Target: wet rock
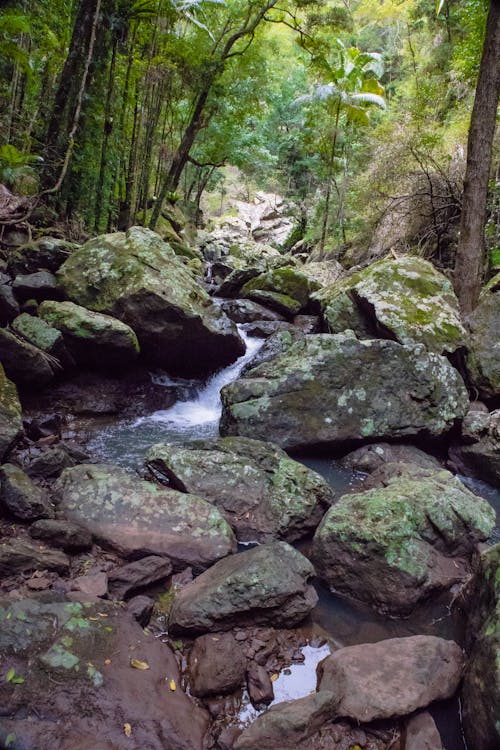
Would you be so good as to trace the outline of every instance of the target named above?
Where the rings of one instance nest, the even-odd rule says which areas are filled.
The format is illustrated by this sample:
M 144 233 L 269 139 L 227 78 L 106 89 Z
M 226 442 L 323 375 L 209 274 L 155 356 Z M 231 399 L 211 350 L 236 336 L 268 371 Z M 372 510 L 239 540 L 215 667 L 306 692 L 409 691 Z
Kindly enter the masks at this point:
M 461 696 L 464 730 L 468 748 L 472 750 L 495 750 L 500 745 L 500 665 L 498 659 L 500 644 L 500 543 L 482 553 L 479 560 L 469 602 L 470 602 L 467 645 L 468 659 Z
M 498 322 L 500 318 L 500 272 L 484 287 L 477 306 L 468 318 L 468 323 L 471 334 L 471 348 L 468 358 L 467 363 L 471 378 L 481 397 L 487 399 L 497 396 L 500 392 L 500 344 L 498 340 Z
M 124 599 L 137 591 L 155 583 L 158 583 L 168 578 L 172 572 L 172 566 L 169 560 L 158 556 L 148 556 L 119 568 L 114 570 L 109 573 L 109 588 L 111 596 L 116 599 Z
M 67 574 L 69 570 L 69 558 L 63 553 L 59 551 L 47 549 L 26 541 L 14 539 L 4 543 L 0 543 L 0 576 L 7 576 L 34 570 L 43 570 L 54 571 L 61 574 Z
M 252 623 L 291 627 L 303 621 L 317 602 L 317 594 L 309 582 L 314 572 L 312 565 L 304 556 L 284 542 L 277 542 L 256 547 L 238 555 L 227 557 L 214 565 L 177 593 L 170 612 L 169 629 L 172 633 L 200 633 L 217 630 L 226 630 L 236 625 Z
M 93 312 L 71 302 L 45 302 L 40 305 L 39 316 L 54 328 L 61 332 L 65 342 L 76 362 L 84 366 L 95 367 L 102 369 L 122 367 L 131 364 L 137 357 L 139 353 L 139 345 L 134 331 L 127 325 L 113 317 Z
M 19 305 L 14 295 L 11 287 L 4 284 L 0 285 L 0 325 L 4 326 L 11 322 L 20 312 Z
M 410 613 L 416 603 L 434 592 L 446 590 L 456 583 L 464 581 L 470 572 L 470 558 L 478 542 L 489 537 L 495 522 L 495 512 L 487 502 L 477 497 L 449 472 L 424 469 L 407 464 L 388 464 L 380 475 L 372 474 L 373 487 L 362 492 L 345 495 L 327 512 L 316 532 L 313 542 L 313 555 L 318 574 L 334 588 L 380 609 L 394 613 Z
M 21 407 L 15 385 L 6 377 L 2 364 L 0 364 L 0 461 L 4 456 L 16 440 L 22 433 L 22 428 Z
M 261 665 L 255 662 L 251 662 L 248 668 L 247 675 L 247 686 L 250 699 L 252 703 L 255 707 L 261 707 L 270 704 L 274 699 L 274 694 L 273 685 L 270 676 L 265 668 Z
M 320 334 L 305 336 L 276 357 L 245 372 L 243 377 L 223 388 L 221 392 L 223 410 L 220 430 L 223 435 L 243 435 L 270 440 L 285 448 L 301 447 L 324 444 L 331 446 L 345 445 L 348 440 L 377 440 L 441 435 L 447 432 L 456 420 L 464 416 L 468 407 L 468 395 L 461 377 L 443 356 L 428 353 L 421 347 L 406 347 L 391 341 L 372 340 L 360 341 L 348 332 L 336 335 Z
M 33 483 L 29 476 L 18 467 L 12 464 L 5 464 L 0 467 L 0 506 L 14 517 L 22 521 L 30 521 L 42 518 L 49 518 L 53 516 L 54 510 L 47 493 Z
M 217 308 L 171 248 L 156 234 L 144 228 L 134 227 L 124 233 L 105 235 L 91 240 L 73 253 L 59 271 L 60 280 L 69 298 L 74 302 L 96 312 L 109 314 L 120 319 L 134 330 L 139 340 L 142 355 L 154 364 L 174 373 L 187 376 L 202 376 L 228 364 L 244 353 L 244 345 L 233 323 Z
M 313 289 L 317 289 L 319 285 L 315 282 L 311 282 L 308 277 L 295 268 L 287 267 L 269 271 L 254 278 L 249 281 L 242 287 L 241 292 L 242 296 L 252 298 L 253 293 L 257 291 L 261 291 L 274 293 L 285 296 L 299 303 L 299 309 L 305 307 L 308 301 L 309 296 Z
M 12 323 L 12 328 L 15 333 L 39 349 L 56 358 L 61 368 L 66 369 L 74 366 L 74 361 L 65 346 L 62 334 L 43 320 L 23 312 Z
M 64 471 L 53 487 L 54 493 L 59 500 L 59 508 L 66 517 L 87 529 L 94 537 L 124 556 L 157 555 L 169 558 L 176 568 L 191 565 L 198 569 L 203 569 L 217 560 L 235 551 L 235 540 L 230 527 L 215 507 L 198 497 L 163 488 L 143 480 L 121 468 L 104 464 L 98 465 L 84 464 Z
M 174 488 L 200 496 L 217 506 L 231 525 L 240 541 L 269 541 L 277 538 L 294 540 L 313 530 L 318 524 L 327 508 L 334 501 L 334 494 L 327 482 L 320 475 L 288 457 L 286 453 L 273 444 L 246 438 L 218 438 L 179 444 L 158 444 L 152 447 L 146 457 L 146 462 L 169 480 Z
M 188 698 L 181 688 L 179 670 L 174 656 L 169 647 L 144 633 L 142 629 L 123 608 L 101 601 L 95 603 L 49 600 L 26 600 L 0 604 L 0 649 L 5 670 L 12 668 L 25 680 L 22 685 L 0 682 L 0 703 L 3 709 L 2 730 L 14 734 L 20 746 L 48 750 L 78 750 L 138 747 L 159 750 L 166 747 L 187 750 L 202 750 L 204 736 L 208 726 L 208 714 Z M 135 659 L 144 662 L 150 667 L 144 670 L 134 669 L 130 663 Z M 130 740 L 126 737 L 124 724 L 130 726 Z M 172 680 L 177 689 L 170 690 Z
M 250 299 L 256 302 L 266 306 L 274 310 L 288 319 L 298 314 L 302 308 L 301 302 L 287 295 L 269 290 L 252 289 L 246 292 L 246 296 Z
M 489 482 L 495 486 L 500 486 L 500 409 L 489 414 L 476 413 L 476 429 L 475 433 L 477 442 L 470 444 L 455 444 L 450 448 L 449 455 L 451 461 L 459 472 L 474 476 Z M 469 419 L 469 435 L 473 434 Z
M 429 712 L 421 712 L 410 718 L 406 726 L 405 741 L 404 750 L 443 750 L 443 746 L 440 735 L 433 718 Z
M 30 418 L 23 420 L 23 424 L 27 437 L 32 440 L 37 441 L 42 438 L 53 436 L 61 437 L 62 427 L 62 420 L 60 415 L 56 414 L 49 414 L 34 418 Z
M 371 474 L 382 466 L 388 463 L 410 463 L 425 468 L 440 470 L 441 466 L 439 462 L 436 458 L 413 446 L 409 445 L 401 445 L 385 443 L 377 443 L 364 446 L 344 456 L 340 462 L 341 466 L 355 471 L 359 471 Z
M 267 308 L 257 303 L 247 299 L 237 299 L 235 300 L 226 300 L 221 306 L 230 319 L 237 323 L 248 323 L 266 321 L 283 321 L 284 317 L 278 313 Z
M 55 273 L 62 264 L 77 246 L 76 244 L 61 239 L 50 237 L 44 237 L 44 238 L 22 246 L 10 253 L 8 257 L 8 267 L 10 272 L 15 276 L 22 274 L 31 274 L 38 271 L 47 270 Z
M 25 275 L 20 275 L 15 278 L 13 284 L 13 290 L 16 297 L 20 302 L 30 299 L 34 299 L 38 302 L 45 300 L 58 300 L 64 298 L 64 293 L 59 285 L 55 276 L 50 271 L 39 271 L 34 273 Z
M 12 332 L 5 329 L 0 329 L 0 359 L 8 376 L 17 384 L 21 386 L 42 388 L 53 379 L 58 364 L 49 358 L 46 353 Z
M 336 717 L 348 718 L 361 722 L 404 716 L 427 706 L 434 701 L 447 699 L 454 695 L 460 683 L 464 662 L 462 649 L 454 642 L 431 636 L 418 635 L 405 638 L 395 638 L 372 644 L 363 644 L 340 649 L 326 658 L 320 666 L 319 690 L 332 692 L 336 705 Z
M 105 597 L 108 592 L 108 578 L 106 573 L 102 572 L 95 573 L 92 573 L 75 578 L 72 583 L 72 590 L 81 592 L 84 597 L 88 597 L 91 599 Z
M 306 334 L 295 328 L 274 333 L 270 335 L 258 351 L 245 366 L 240 374 L 244 376 L 251 370 L 259 365 L 269 361 L 284 353 L 296 342 L 304 340 Z
M 55 519 L 43 519 L 31 524 L 29 530 L 30 536 L 35 539 L 41 540 L 47 542 L 52 546 L 59 547 L 68 552 L 74 553 L 89 550 L 92 546 L 92 537 L 90 533 L 81 527 L 77 525 L 67 521 Z
M 142 627 L 146 627 L 149 623 L 152 615 L 155 602 L 149 597 L 143 595 L 139 595 L 131 598 L 127 603 L 127 610 Z
M 295 324 L 281 321 L 263 321 L 261 322 L 249 323 L 241 325 L 243 329 L 249 336 L 262 338 L 266 338 L 279 331 L 294 331 L 295 329 L 294 325 Z
M 238 689 L 244 682 L 246 667 L 246 660 L 238 644 L 231 633 L 220 633 L 200 636 L 194 642 L 189 658 L 190 691 L 194 696 L 201 697 L 230 693 Z
M 397 259 L 384 259 L 321 290 L 313 296 L 321 304 L 326 322 L 331 333 L 339 333 L 348 328 L 352 328 L 363 338 L 371 331 L 384 338 L 390 337 L 402 344 L 423 344 L 427 350 L 438 354 L 454 352 L 467 345 L 468 335 L 462 323 L 457 302 L 451 282 L 429 262 L 413 256 L 404 256 Z
M 58 477 L 63 470 L 77 465 L 88 460 L 88 455 L 81 450 L 74 447 L 67 443 L 62 443 L 45 451 L 31 461 L 27 468 L 27 472 L 31 477 L 44 478 L 46 479 L 51 478 Z

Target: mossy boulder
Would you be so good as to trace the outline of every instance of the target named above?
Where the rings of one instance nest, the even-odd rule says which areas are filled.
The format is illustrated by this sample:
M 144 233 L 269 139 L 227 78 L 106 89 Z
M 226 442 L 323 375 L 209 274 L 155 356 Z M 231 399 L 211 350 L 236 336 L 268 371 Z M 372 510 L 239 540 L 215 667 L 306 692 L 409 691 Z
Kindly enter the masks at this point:
M 54 514 L 53 507 L 46 491 L 34 484 L 30 477 L 17 466 L 8 463 L 0 466 L 0 506 L 11 515 L 22 521 L 30 521 L 42 518 L 51 518 Z
M 253 293 L 257 291 L 271 292 L 276 294 L 283 295 L 294 300 L 300 304 L 300 309 L 306 306 L 312 289 L 317 289 L 319 285 L 315 282 L 311 282 L 309 278 L 295 268 L 286 267 L 269 271 L 254 278 L 249 281 L 242 287 L 241 292 L 242 296 L 252 298 Z
M 65 344 L 62 333 L 56 328 L 50 325 L 45 320 L 22 312 L 12 323 L 12 328 L 14 332 L 39 349 L 56 358 L 63 369 L 74 366 L 74 361 Z
M 21 407 L 15 385 L 7 378 L 4 370 L 2 364 L 0 364 L 0 460 L 2 459 L 18 437 L 22 434 L 22 418 Z
M 59 278 L 70 300 L 90 310 L 111 315 L 121 320 L 132 328 L 137 335 L 143 355 L 152 363 L 174 373 L 189 376 L 202 376 L 230 363 L 244 352 L 244 344 L 235 326 L 214 303 L 170 247 L 155 233 L 140 227 L 133 227 L 125 233 L 121 232 L 97 237 L 76 250 L 60 269 Z
M 0 360 L 9 378 L 20 386 L 41 388 L 46 385 L 53 379 L 55 372 L 58 368 L 58 364 L 54 361 L 42 350 L 12 331 L 0 328 Z
M 134 332 L 129 326 L 113 317 L 94 312 L 71 302 L 52 302 L 48 301 L 41 304 L 38 311 L 40 318 L 55 329 L 60 331 L 69 350 L 77 363 L 87 366 L 102 368 L 121 367 L 132 363 L 137 357 L 139 353 L 139 346 L 137 338 Z
M 54 492 L 59 501 L 59 506 L 65 518 L 78 524 L 92 533 L 95 538 L 125 556 L 136 557 L 150 554 L 168 557 L 176 567 L 192 566 L 199 570 L 235 551 L 236 542 L 230 527 L 224 519 L 217 508 L 199 497 L 168 489 L 141 479 L 137 476 L 119 467 L 103 464 L 83 464 L 76 467 L 65 469 L 54 486 Z
M 392 341 L 378 340 L 358 341 L 351 332 L 337 335 L 317 334 L 305 336 L 274 358 L 246 372 L 243 377 L 221 389 L 223 410 L 220 430 L 222 435 L 240 435 L 270 440 L 285 448 L 301 447 L 315 445 L 344 446 L 347 441 L 373 441 L 391 438 L 444 435 L 466 412 L 469 404 L 467 391 L 459 374 L 443 356 L 429 353 L 422 347 L 403 346 Z
M 273 444 L 247 438 L 238 437 L 195 441 L 183 444 L 157 444 L 152 447 L 146 457 L 146 463 L 169 480 L 171 486 L 181 491 L 196 494 L 217 506 L 235 531 L 238 540 L 266 542 L 275 539 L 295 540 L 314 530 L 327 508 L 334 500 L 334 493 L 322 477 L 298 462 L 288 457 L 286 453 Z
M 54 237 L 44 237 L 33 242 L 23 245 L 9 253 L 7 262 L 10 273 L 14 276 L 21 274 L 31 274 L 39 271 L 46 270 L 55 273 L 65 261 L 78 246 L 74 243 Z
M 387 464 L 380 478 L 380 485 L 355 494 L 344 495 L 326 514 L 316 532 L 313 544 L 313 557 L 318 574 L 336 590 L 368 603 L 376 608 L 395 614 L 407 614 L 420 601 L 433 593 L 450 589 L 455 584 L 464 581 L 470 574 L 470 559 L 478 542 L 486 540 L 495 524 L 495 511 L 486 501 L 477 497 L 448 471 L 427 469 L 408 464 Z M 371 479 L 377 483 L 377 472 Z
M 248 292 L 246 295 L 249 299 L 266 306 L 279 313 L 287 318 L 292 318 L 299 313 L 302 308 L 302 304 L 297 300 L 285 294 L 273 291 L 255 289 Z
M 352 327 L 360 336 L 368 337 L 374 333 L 384 337 L 392 338 L 403 344 L 422 343 L 429 351 L 437 353 L 452 353 L 468 344 L 468 336 L 460 317 L 457 300 L 450 281 L 427 261 L 411 256 L 405 256 L 398 259 L 387 259 L 378 262 L 321 290 L 313 296 L 321 305 L 326 323 L 333 334 Z
M 498 333 L 500 325 L 500 272 L 486 285 L 481 294 L 479 303 L 468 319 L 468 323 L 471 334 L 471 346 L 467 362 L 471 378 L 481 397 L 488 399 L 500 395 L 500 339 Z
M 321 287 L 329 286 L 336 282 L 340 278 L 346 274 L 346 272 L 342 265 L 337 260 L 325 260 L 323 261 L 317 261 L 307 262 L 300 266 L 298 270 L 309 279 L 311 283 Z

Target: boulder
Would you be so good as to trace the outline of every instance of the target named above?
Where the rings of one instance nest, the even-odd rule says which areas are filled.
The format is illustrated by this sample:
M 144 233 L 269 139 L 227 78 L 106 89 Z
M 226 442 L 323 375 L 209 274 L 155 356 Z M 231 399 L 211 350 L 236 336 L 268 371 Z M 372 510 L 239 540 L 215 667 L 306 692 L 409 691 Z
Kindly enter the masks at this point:
M 440 735 L 432 715 L 428 711 L 423 711 L 416 714 L 409 719 L 406 726 L 404 750 L 444 750 Z
M 246 669 L 246 661 L 240 646 L 231 633 L 221 633 L 203 635 L 195 639 L 189 657 L 189 665 L 190 687 L 191 694 L 200 697 L 230 693 L 241 687 L 244 682 Z
M 271 625 L 278 627 L 293 627 L 305 619 L 317 602 L 317 594 L 309 582 L 314 574 L 313 566 L 305 557 L 285 542 L 276 542 L 255 547 L 243 553 L 221 560 L 177 592 L 169 616 L 169 632 L 193 634 L 221 630 L 227 630 L 237 625 L 245 625 L 252 623 Z
M 459 374 L 443 356 L 426 352 L 423 347 L 403 346 L 393 341 L 377 340 L 360 341 L 350 332 L 335 335 L 323 334 L 309 335 L 298 341 L 280 355 L 244 373 L 240 379 L 224 387 L 221 392 L 223 408 L 220 430 L 222 435 L 242 435 L 271 440 L 286 449 L 315 445 L 344 446 L 347 441 L 376 440 L 437 436 L 448 432 L 457 420 L 465 415 L 469 404 L 466 388 Z
M 500 652 L 500 543 L 482 553 L 479 560 L 469 602 L 467 649 L 469 657 L 465 673 L 461 697 L 464 730 L 468 749 L 473 750 L 495 750 L 500 744 L 500 664 L 498 656 Z
M 41 570 L 54 571 L 61 574 L 69 573 L 70 560 L 66 555 L 58 550 L 51 550 L 39 545 L 19 539 L 13 539 L 0 544 L 0 576 L 9 576 L 30 571 Z
M 299 309 L 306 307 L 311 291 L 320 287 L 316 282 L 311 282 L 309 278 L 298 270 L 290 267 L 285 267 L 269 271 L 254 278 L 245 283 L 241 290 L 242 296 L 252 298 L 253 292 L 269 292 L 285 296 L 294 300 L 300 305 Z
M 77 363 L 85 366 L 101 368 L 120 368 L 132 364 L 139 354 L 139 345 L 134 331 L 127 325 L 113 317 L 93 312 L 71 302 L 52 302 L 48 301 L 41 304 L 38 312 L 39 316 L 51 326 L 61 332 L 65 342 L 72 355 Z
M 254 289 L 246 291 L 246 295 L 249 299 L 268 307 L 287 318 L 291 318 L 298 314 L 303 307 L 301 303 L 288 295 L 269 290 Z
M 337 260 L 325 260 L 323 261 L 317 261 L 307 262 L 300 266 L 298 270 L 312 282 L 321 287 L 330 286 L 347 272 Z
M 322 477 L 298 462 L 288 457 L 286 453 L 273 444 L 246 438 L 220 438 L 179 444 L 158 444 L 152 447 L 146 457 L 147 464 L 169 480 L 172 487 L 181 491 L 196 494 L 217 506 L 234 530 L 239 541 L 270 541 L 274 539 L 296 540 L 315 529 L 326 509 L 334 501 L 334 494 L 327 482 Z
M 172 566 L 169 560 L 162 557 L 152 555 L 130 563 L 124 566 L 112 570 L 109 574 L 109 589 L 113 598 L 118 599 L 124 599 L 144 588 L 153 584 L 166 580 L 172 574 Z
M 74 553 L 90 550 L 92 546 L 92 537 L 90 533 L 78 525 L 64 520 L 57 519 L 41 519 L 30 525 L 29 533 L 32 538 L 47 542 L 53 546 L 62 548 L 64 551 Z
M 265 667 L 254 661 L 249 664 L 247 672 L 247 687 L 250 700 L 255 708 L 261 708 L 271 703 L 274 699 L 274 692 L 273 683 L 269 674 Z
M 213 302 L 169 246 L 156 234 L 144 228 L 134 227 L 124 233 L 116 233 L 97 237 L 76 250 L 59 270 L 59 279 L 70 300 L 88 309 L 116 317 L 131 327 L 137 335 L 142 353 L 150 362 L 171 372 L 187 376 L 202 376 L 231 363 L 244 352 L 245 348 L 235 326 Z
M 448 699 L 454 695 L 460 684 L 464 663 L 463 650 L 454 642 L 433 636 L 417 635 L 404 638 L 395 638 L 368 644 L 362 644 L 340 649 L 321 662 L 318 689 L 332 693 L 336 705 L 335 716 L 363 722 L 404 716 L 426 707 L 435 701 Z
M 126 556 L 158 555 L 169 558 L 177 568 L 192 566 L 199 570 L 235 551 L 236 543 L 230 527 L 215 507 L 198 497 L 163 488 L 150 482 L 143 481 L 133 474 L 121 468 L 109 465 L 83 464 L 73 468 L 65 469 L 53 487 L 54 493 L 59 500 L 59 508 L 66 518 L 85 528 L 100 542 Z
M 21 313 L 12 323 L 12 330 L 20 337 L 39 349 L 56 358 L 63 369 L 74 367 L 74 361 L 67 349 L 62 335 L 60 331 L 50 325 L 41 318 L 30 315 L 26 313 Z
M 11 287 L 4 284 L 0 285 L 0 325 L 4 326 L 11 322 L 19 314 L 20 310 L 19 305 L 14 295 Z
M 0 362 L 0 461 L 4 456 L 16 440 L 23 433 L 22 424 L 21 407 L 15 385 L 6 377 L 2 364 Z
M 155 601 L 147 596 L 140 595 L 134 597 L 127 602 L 127 610 L 144 629 L 149 623 L 154 609 Z
M 54 513 L 53 507 L 46 492 L 34 484 L 28 475 L 15 465 L 6 463 L 0 467 L 0 506 L 10 514 L 21 521 L 30 521 L 46 517 L 52 517 Z
M 480 296 L 479 303 L 468 318 L 471 338 L 471 346 L 467 362 L 471 379 L 481 398 L 488 399 L 500 395 L 500 343 L 498 335 L 498 323 L 500 319 L 500 272 L 484 287 Z
M 50 271 L 39 271 L 31 274 L 16 276 L 13 283 L 13 290 L 17 299 L 22 302 L 26 300 L 34 299 L 38 302 L 45 300 L 55 300 L 62 299 L 64 295 L 63 291 L 59 285 L 56 277 Z
M 270 335 L 252 358 L 243 368 L 240 374 L 243 376 L 254 368 L 263 363 L 271 360 L 286 352 L 295 342 L 304 340 L 305 334 L 300 330 L 294 328 L 276 332 Z
M 76 244 L 61 239 L 50 237 L 45 237 L 35 241 L 21 246 L 9 253 L 8 260 L 8 266 L 9 270 L 13 276 L 24 274 L 31 274 L 40 271 L 47 270 L 55 273 L 63 263 L 76 248 Z
M 432 593 L 449 589 L 456 583 L 464 581 L 470 573 L 470 558 L 478 542 L 487 539 L 495 523 L 495 511 L 486 501 L 477 497 L 449 472 L 421 468 L 407 464 L 388 464 L 380 478 L 374 473 L 370 481 L 381 486 L 341 497 L 327 512 L 316 532 L 313 542 L 313 558 L 319 575 L 333 588 L 382 610 L 397 614 L 409 614 L 417 603 Z
M 226 300 L 221 306 L 223 310 L 230 319 L 237 323 L 250 323 L 258 321 L 282 321 L 285 319 L 282 315 L 248 299 L 237 299 L 233 300 Z
M 42 388 L 52 380 L 59 364 L 46 353 L 11 331 L 0 329 L 0 361 L 3 365 L 6 373 L 19 386 Z
M 382 337 L 390 337 L 402 344 L 423 344 L 427 350 L 438 354 L 453 353 L 467 345 L 468 335 L 461 320 L 458 305 L 451 282 L 429 262 L 417 257 L 405 256 L 397 259 L 385 259 L 334 283 L 312 296 L 319 302 L 330 331 L 336 334 L 350 327 L 363 337 L 374 330 Z
M 88 455 L 79 449 L 67 443 L 61 443 L 53 448 L 49 448 L 38 456 L 31 460 L 27 468 L 27 473 L 32 477 L 48 479 L 59 476 L 62 471 L 67 468 L 73 467 L 88 460 Z
M 450 460 L 456 468 L 462 473 L 473 476 L 486 481 L 497 487 L 500 486 L 500 409 L 488 414 L 476 413 L 476 428 L 474 436 L 476 442 L 455 444 L 451 446 L 449 453 Z M 470 428 L 468 435 L 472 435 Z
M 360 447 L 342 458 L 340 465 L 345 468 L 370 474 L 388 463 L 409 463 L 426 468 L 439 470 L 441 466 L 438 460 L 420 449 L 410 445 L 382 443 L 377 443 Z
M 174 654 L 167 645 L 144 633 L 140 625 L 122 607 L 103 602 L 53 600 L 46 595 L 44 600 L 21 600 L 14 603 L 2 602 L 0 606 L 0 650 L 2 654 L 2 670 L 14 670 L 14 680 L 0 682 L 1 728 L 16 737 L 16 746 L 41 750 L 123 750 L 127 748 L 202 750 L 208 723 L 208 713 L 192 701 L 181 688 L 179 671 Z M 145 668 L 134 668 L 134 664 L 143 664 Z

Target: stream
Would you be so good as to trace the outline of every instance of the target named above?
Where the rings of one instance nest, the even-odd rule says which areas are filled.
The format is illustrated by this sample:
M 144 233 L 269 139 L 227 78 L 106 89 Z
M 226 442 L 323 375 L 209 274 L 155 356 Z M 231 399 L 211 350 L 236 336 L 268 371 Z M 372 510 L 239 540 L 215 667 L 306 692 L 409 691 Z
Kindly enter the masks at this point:
M 294 664 L 282 671 L 274 683 L 275 703 L 305 696 L 316 689 L 316 665 L 334 648 L 417 634 L 434 635 L 463 642 L 464 636 L 463 615 L 456 610 L 450 611 L 447 603 L 436 601 L 421 607 L 408 619 L 391 619 L 378 614 L 368 607 L 333 593 L 318 580 L 316 586 L 320 599 L 311 616 L 311 622 L 307 627 L 309 644 L 302 648 L 304 659 L 303 664 Z M 180 442 L 217 436 L 222 406 L 219 392 L 223 386 L 237 379 L 244 366 L 251 360 L 263 344 L 263 340 L 248 336 L 240 327 L 240 333 L 245 340 L 246 352 L 239 360 L 204 382 L 174 379 L 162 373 L 151 375 L 155 383 L 176 389 L 178 400 L 171 408 L 155 412 L 137 419 L 115 423 L 106 427 L 96 426 L 91 433 L 87 444 L 90 453 L 102 461 L 137 469 L 141 469 L 145 452 L 156 442 Z M 440 730 L 445 750 L 465 750 L 460 721 L 458 699 L 439 703 L 430 709 Z M 326 478 L 334 489 L 341 492 L 363 481 L 364 475 L 342 468 L 331 458 L 310 456 L 293 456 Z M 460 477 L 472 491 L 485 497 L 491 504 L 500 510 L 500 492 L 479 480 Z M 244 725 L 254 719 L 257 713 L 244 692 L 238 720 Z M 308 540 L 296 545 L 307 554 Z M 498 528 L 495 536 L 500 539 Z

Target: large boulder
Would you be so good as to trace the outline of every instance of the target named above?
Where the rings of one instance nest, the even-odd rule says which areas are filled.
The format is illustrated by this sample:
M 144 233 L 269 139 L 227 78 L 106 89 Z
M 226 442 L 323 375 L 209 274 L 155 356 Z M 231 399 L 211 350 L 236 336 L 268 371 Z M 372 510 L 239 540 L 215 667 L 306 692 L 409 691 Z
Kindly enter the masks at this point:
M 500 342 L 498 334 L 500 315 L 500 272 L 484 287 L 477 306 L 469 317 L 468 322 L 471 334 L 471 349 L 467 362 L 471 378 L 481 397 L 487 399 L 500 395 Z
M 457 443 L 450 448 L 449 455 L 451 460 L 457 469 L 461 472 L 489 482 L 495 486 L 500 486 L 500 409 L 489 413 L 471 412 L 477 416 L 474 421 L 470 417 L 468 421 L 467 442 Z
M 273 444 L 246 438 L 219 438 L 180 444 L 158 444 L 152 447 L 146 457 L 146 462 L 167 479 L 175 489 L 199 495 L 218 507 L 233 528 L 239 541 L 270 541 L 274 539 L 294 540 L 315 529 L 326 509 L 333 502 L 334 494 L 327 482 L 318 474 L 288 457 L 286 453 Z
M 351 452 L 342 458 L 340 465 L 344 468 L 354 471 L 364 472 L 370 474 L 388 463 L 410 463 L 424 468 L 437 469 L 441 468 L 439 461 L 433 456 L 412 445 L 400 444 L 376 443 L 363 446 Z
M 469 560 L 478 542 L 487 538 L 495 525 L 495 511 L 487 502 L 474 495 L 456 478 L 448 472 L 422 468 L 406 464 L 392 464 L 385 467 L 379 476 L 375 473 L 370 480 L 375 486 L 362 492 L 344 495 L 327 512 L 316 532 L 313 543 L 313 557 L 318 574 L 338 591 L 367 602 L 376 608 L 398 614 L 409 613 L 417 603 L 434 592 L 446 590 L 456 583 L 464 581 L 470 573 Z
M 282 295 L 297 301 L 300 305 L 299 309 L 305 307 L 308 301 L 311 291 L 319 287 L 318 283 L 310 280 L 308 277 L 296 269 L 289 267 L 269 271 L 250 280 L 242 287 L 241 292 L 242 296 L 252 299 L 254 292 L 270 292 Z
M 24 301 L 33 299 L 39 302 L 43 300 L 56 299 L 61 299 L 64 295 L 54 274 L 48 271 L 39 271 L 31 274 L 17 276 L 13 283 L 13 290 L 16 296 L 20 301 Z
M 285 542 L 276 542 L 255 547 L 246 552 L 221 560 L 184 587 L 176 595 L 169 616 L 169 631 L 173 633 L 186 633 L 191 634 L 230 629 L 236 625 L 263 624 L 279 627 L 293 627 L 305 619 L 317 602 L 317 594 L 309 582 L 314 574 L 313 566 L 303 555 Z
M 2 364 L 0 364 L 0 460 L 2 459 L 18 437 L 22 434 L 22 426 L 21 407 L 15 385 L 6 377 Z
M 12 464 L 5 464 L 0 467 L 0 507 L 21 521 L 30 521 L 46 517 L 52 517 L 54 513 L 53 507 L 47 494 L 44 490 L 33 483 L 29 476 L 18 467 Z
M 362 644 L 340 649 L 326 658 L 320 665 L 319 691 L 329 691 L 336 700 L 335 712 L 337 717 L 349 718 L 361 722 L 392 718 L 407 715 L 436 701 L 450 698 L 457 690 L 461 679 L 464 662 L 462 649 L 453 641 L 449 641 L 433 636 L 417 635 L 412 637 L 391 639 L 371 644 Z
M 9 270 L 13 276 L 24 274 L 31 274 L 39 271 L 46 270 L 55 273 L 58 269 L 75 249 L 77 245 L 68 241 L 51 237 L 46 237 L 21 246 L 10 252 L 7 261 Z
M 382 337 L 390 337 L 402 344 L 422 343 L 429 351 L 437 353 L 452 353 L 466 345 L 468 337 L 461 320 L 457 301 L 450 281 L 429 262 L 417 257 L 405 256 L 398 259 L 387 259 L 374 264 L 321 290 L 313 296 L 321 304 L 330 332 L 337 333 L 351 327 L 361 336 L 370 336 L 370 331 L 377 330 Z
M 350 332 L 335 335 L 325 334 L 309 335 L 298 341 L 281 354 L 249 371 L 240 379 L 222 389 L 223 410 L 221 424 L 221 435 L 241 435 L 270 440 L 285 448 L 324 444 L 333 446 L 356 440 L 373 440 L 443 435 L 452 427 L 456 419 L 463 417 L 468 407 L 468 394 L 460 376 L 444 357 L 428 352 L 422 347 L 403 346 L 393 341 L 375 340 L 360 341 Z
M 41 304 L 38 311 L 39 316 L 48 324 L 62 333 L 67 346 L 77 363 L 87 366 L 102 368 L 112 368 L 123 367 L 133 363 L 139 352 L 139 345 L 134 331 L 127 325 L 113 317 L 90 311 L 85 308 L 70 302 L 52 302 L 48 301 Z
M 125 556 L 137 557 L 151 554 L 169 558 L 176 567 L 193 566 L 199 570 L 235 551 L 236 543 L 230 527 L 215 507 L 198 497 L 163 488 L 150 482 L 145 481 L 121 468 L 105 464 L 99 465 L 84 464 L 76 467 L 65 469 L 54 486 L 54 493 L 59 502 L 59 508 L 67 519 L 78 524 L 92 533 L 95 538 Z
M 22 312 L 12 323 L 12 328 L 13 332 L 32 345 L 46 353 L 57 360 L 62 369 L 74 366 L 74 361 L 67 349 L 61 332 L 50 325 L 45 320 Z
M 500 551 L 500 543 L 481 554 L 471 594 L 468 628 L 468 644 L 469 658 L 465 674 L 462 692 L 463 722 L 467 745 L 470 750 L 494 750 L 500 746 Z
M 321 287 L 329 286 L 337 281 L 342 276 L 346 274 L 345 270 L 339 262 L 335 260 L 325 260 L 323 261 L 317 261 L 307 262 L 303 265 L 299 267 L 300 272 L 308 278 L 310 282 L 315 283 Z
M 207 712 L 192 701 L 181 688 L 179 669 L 174 655 L 170 648 L 145 632 L 123 608 L 101 601 L 94 603 L 47 599 L 42 600 L 24 600 L 0 603 L 0 651 L 2 655 L 2 673 L 11 677 L 0 681 L 0 744 L 5 748 L 14 741 L 14 747 L 42 750 L 85 750 L 121 750 L 138 747 L 154 750 L 202 750 L 204 737 L 209 721 Z M 7 744 L 7 735 L 16 738 Z
M 59 270 L 59 279 L 70 300 L 88 309 L 117 317 L 132 328 L 138 336 L 142 354 L 154 364 L 176 373 L 189 376 L 204 375 L 232 362 L 244 352 L 244 344 L 235 326 L 211 300 L 170 247 L 155 233 L 140 227 L 133 227 L 129 231 L 100 236 L 88 242 L 72 254 Z
M 0 360 L 9 378 L 14 381 L 16 385 L 41 388 L 46 385 L 53 379 L 55 372 L 59 367 L 59 362 L 42 350 L 14 332 L 4 329 L 0 329 Z

